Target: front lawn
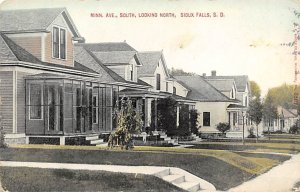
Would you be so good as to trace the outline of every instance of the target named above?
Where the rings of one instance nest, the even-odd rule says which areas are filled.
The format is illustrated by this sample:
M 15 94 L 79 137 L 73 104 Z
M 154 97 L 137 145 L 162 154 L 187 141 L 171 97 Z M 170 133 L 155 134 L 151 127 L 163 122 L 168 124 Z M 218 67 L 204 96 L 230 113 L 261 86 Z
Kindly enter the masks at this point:
M 218 190 L 226 190 L 239 184 L 253 177 L 266 171 L 281 162 L 281 161 L 264 157 L 243 156 L 233 152 L 218 150 L 194 149 L 189 149 L 161 147 L 137 147 L 132 151 L 109 150 L 95 147 L 73 146 L 54 146 L 32 145 L 26 145 L 21 148 L 16 148 L 0 149 L 0 160 L 19 161 L 44 162 L 75 163 L 100 164 L 127 165 L 164 166 L 177 167 L 181 168 L 210 182 L 215 185 Z M 46 149 L 51 147 L 53 149 Z
M 145 191 L 182 191 L 182 190 L 154 176 L 145 175 L 137 174 L 139 175 L 119 173 L 115 173 L 100 171 L 84 171 L 57 169 L 22 168 L 0 167 L 0 176 L 3 188 L 9 191 L 27 192 L 40 191 L 129 191 L 138 191 L 136 192 Z

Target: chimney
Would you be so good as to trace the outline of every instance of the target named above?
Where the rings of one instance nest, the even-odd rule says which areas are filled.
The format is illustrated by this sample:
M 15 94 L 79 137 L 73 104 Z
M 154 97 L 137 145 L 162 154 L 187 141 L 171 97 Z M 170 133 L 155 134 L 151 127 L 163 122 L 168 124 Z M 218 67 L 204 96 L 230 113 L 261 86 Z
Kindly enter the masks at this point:
M 212 70 L 211 72 L 211 76 L 214 76 L 215 78 L 216 74 L 216 70 Z
M 204 74 L 201 76 L 206 77 L 206 73 L 202 73 Z

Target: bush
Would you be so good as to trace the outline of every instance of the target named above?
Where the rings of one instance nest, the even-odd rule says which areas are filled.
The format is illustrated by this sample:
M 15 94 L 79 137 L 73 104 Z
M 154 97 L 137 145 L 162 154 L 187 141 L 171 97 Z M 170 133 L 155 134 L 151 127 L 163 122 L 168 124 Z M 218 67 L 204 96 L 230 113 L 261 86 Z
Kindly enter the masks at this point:
M 199 115 L 196 109 L 191 109 L 190 112 L 190 117 L 191 131 L 192 133 L 197 135 L 199 134 L 198 121 L 198 117 Z
M 299 134 L 300 132 L 300 126 L 299 125 L 300 123 L 298 119 L 295 124 L 291 127 L 290 126 L 289 133 L 294 134 Z
M 254 133 L 254 128 L 252 127 L 248 129 L 249 134 L 247 138 L 256 138 L 256 135 Z
M 7 144 L 5 142 L 5 133 L 2 126 L 1 128 L 0 126 L 0 148 L 6 148 L 7 146 Z
M 224 123 L 220 122 L 222 123 L 217 124 L 217 130 L 218 130 L 224 134 L 224 133 L 230 129 L 230 127 L 229 123 Z

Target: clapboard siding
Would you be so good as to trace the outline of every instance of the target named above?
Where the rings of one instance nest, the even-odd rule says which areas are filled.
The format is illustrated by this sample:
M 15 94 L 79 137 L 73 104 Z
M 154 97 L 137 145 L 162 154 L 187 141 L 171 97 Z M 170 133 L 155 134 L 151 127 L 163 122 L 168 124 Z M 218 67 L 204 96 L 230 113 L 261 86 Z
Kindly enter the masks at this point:
M 0 110 L 0 114 L 2 117 L 2 125 L 6 133 L 12 133 L 13 131 L 13 72 L 11 71 L 0 71 L 0 95 L 1 99 Z
M 17 132 L 20 133 L 25 133 L 25 110 L 26 112 L 25 103 L 25 85 L 25 81 L 24 77 L 31 74 L 23 72 L 17 72 Z
M 126 70 L 127 65 L 123 65 L 121 66 L 108 66 L 108 68 L 109 68 L 123 78 L 126 79 L 126 74 L 125 76 Z
M 23 37 L 10 37 L 13 41 L 19 45 L 33 55 L 39 59 L 41 59 L 41 36 L 34 36 L 32 37 L 27 36 Z
M 73 50 L 74 46 L 72 40 L 72 34 L 69 32 L 65 33 L 67 34 L 67 38 L 66 39 L 67 41 L 66 59 L 56 59 L 52 57 L 52 32 L 48 34 L 47 33 L 45 40 L 45 61 L 48 62 L 63 65 L 70 66 L 74 66 L 73 57 Z

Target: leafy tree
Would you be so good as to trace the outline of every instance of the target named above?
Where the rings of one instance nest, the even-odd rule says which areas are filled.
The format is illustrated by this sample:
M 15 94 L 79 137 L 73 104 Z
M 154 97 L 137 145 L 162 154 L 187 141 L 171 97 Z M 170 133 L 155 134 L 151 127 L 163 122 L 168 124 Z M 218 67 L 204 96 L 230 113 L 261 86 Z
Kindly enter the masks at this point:
M 294 93 L 294 85 L 283 84 L 283 85 L 269 89 L 267 95 L 266 94 L 266 99 L 270 98 L 271 97 L 274 103 L 274 105 L 278 106 L 282 106 L 289 109 L 292 108 L 296 109 L 299 106 L 297 106 L 293 103 Z M 297 85 L 296 91 L 298 92 L 300 91 L 300 87 L 298 86 Z
M 289 133 L 295 134 L 299 134 L 300 132 L 300 125 L 299 127 L 300 123 L 299 121 L 300 121 L 299 119 L 298 119 L 295 124 L 291 127 L 290 126 Z
M 197 74 L 192 72 L 187 72 L 181 69 L 179 69 L 171 68 L 171 70 L 169 69 L 170 74 L 175 76 L 178 75 L 176 76 L 184 75 L 188 75 L 189 76 Z
M 175 99 L 171 97 L 166 97 L 168 98 L 164 98 L 157 100 L 157 129 L 160 130 L 166 130 L 167 134 L 170 135 L 174 135 L 176 131 L 177 125 L 176 126 L 177 110 L 177 103 Z M 152 104 L 152 109 L 151 124 L 152 130 L 155 126 L 155 107 L 154 100 Z
M 259 98 L 261 95 L 261 90 L 258 84 L 254 81 L 250 81 L 250 88 L 252 96 L 252 98 Z
M 228 123 L 221 122 L 217 124 L 217 130 L 218 130 L 224 134 L 224 133 L 230 129 L 230 127 L 229 123 Z
M 257 136 L 256 139 L 258 142 L 258 126 L 262 120 L 263 114 L 263 106 L 261 102 L 260 98 L 253 98 L 249 103 L 248 113 L 249 115 L 250 120 L 254 122 L 256 126 L 256 132 Z
M 195 134 L 198 134 L 199 133 L 198 126 L 198 118 L 199 114 L 196 109 L 191 109 L 190 112 L 190 120 L 191 132 Z
M 114 147 L 116 145 L 121 145 L 121 149 L 125 149 L 127 150 L 131 148 L 133 148 L 132 139 L 132 134 L 140 132 L 142 127 L 142 122 L 141 115 L 134 109 L 132 105 L 132 101 L 128 98 L 123 98 L 122 97 L 121 102 L 120 110 L 117 110 L 116 115 L 117 113 L 117 127 L 114 133 L 111 134 L 109 138 L 109 142 L 108 142 L 110 147 Z
M 263 115 L 264 121 L 268 122 L 268 132 L 270 135 L 270 130 L 269 123 L 274 121 L 274 119 L 276 119 L 278 115 L 277 112 L 277 108 L 273 101 L 273 98 L 271 97 L 267 97 L 264 103 L 263 104 Z M 269 138 L 270 140 L 270 137 Z
M 191 132 L 189 125 L 190 124 L 189 119 L 189 106 L 187 105 L 181 105 L 180 108 L 179 114 L 179 118 L 178 135 L 181 136 L 188 136 L 192 133 Z

